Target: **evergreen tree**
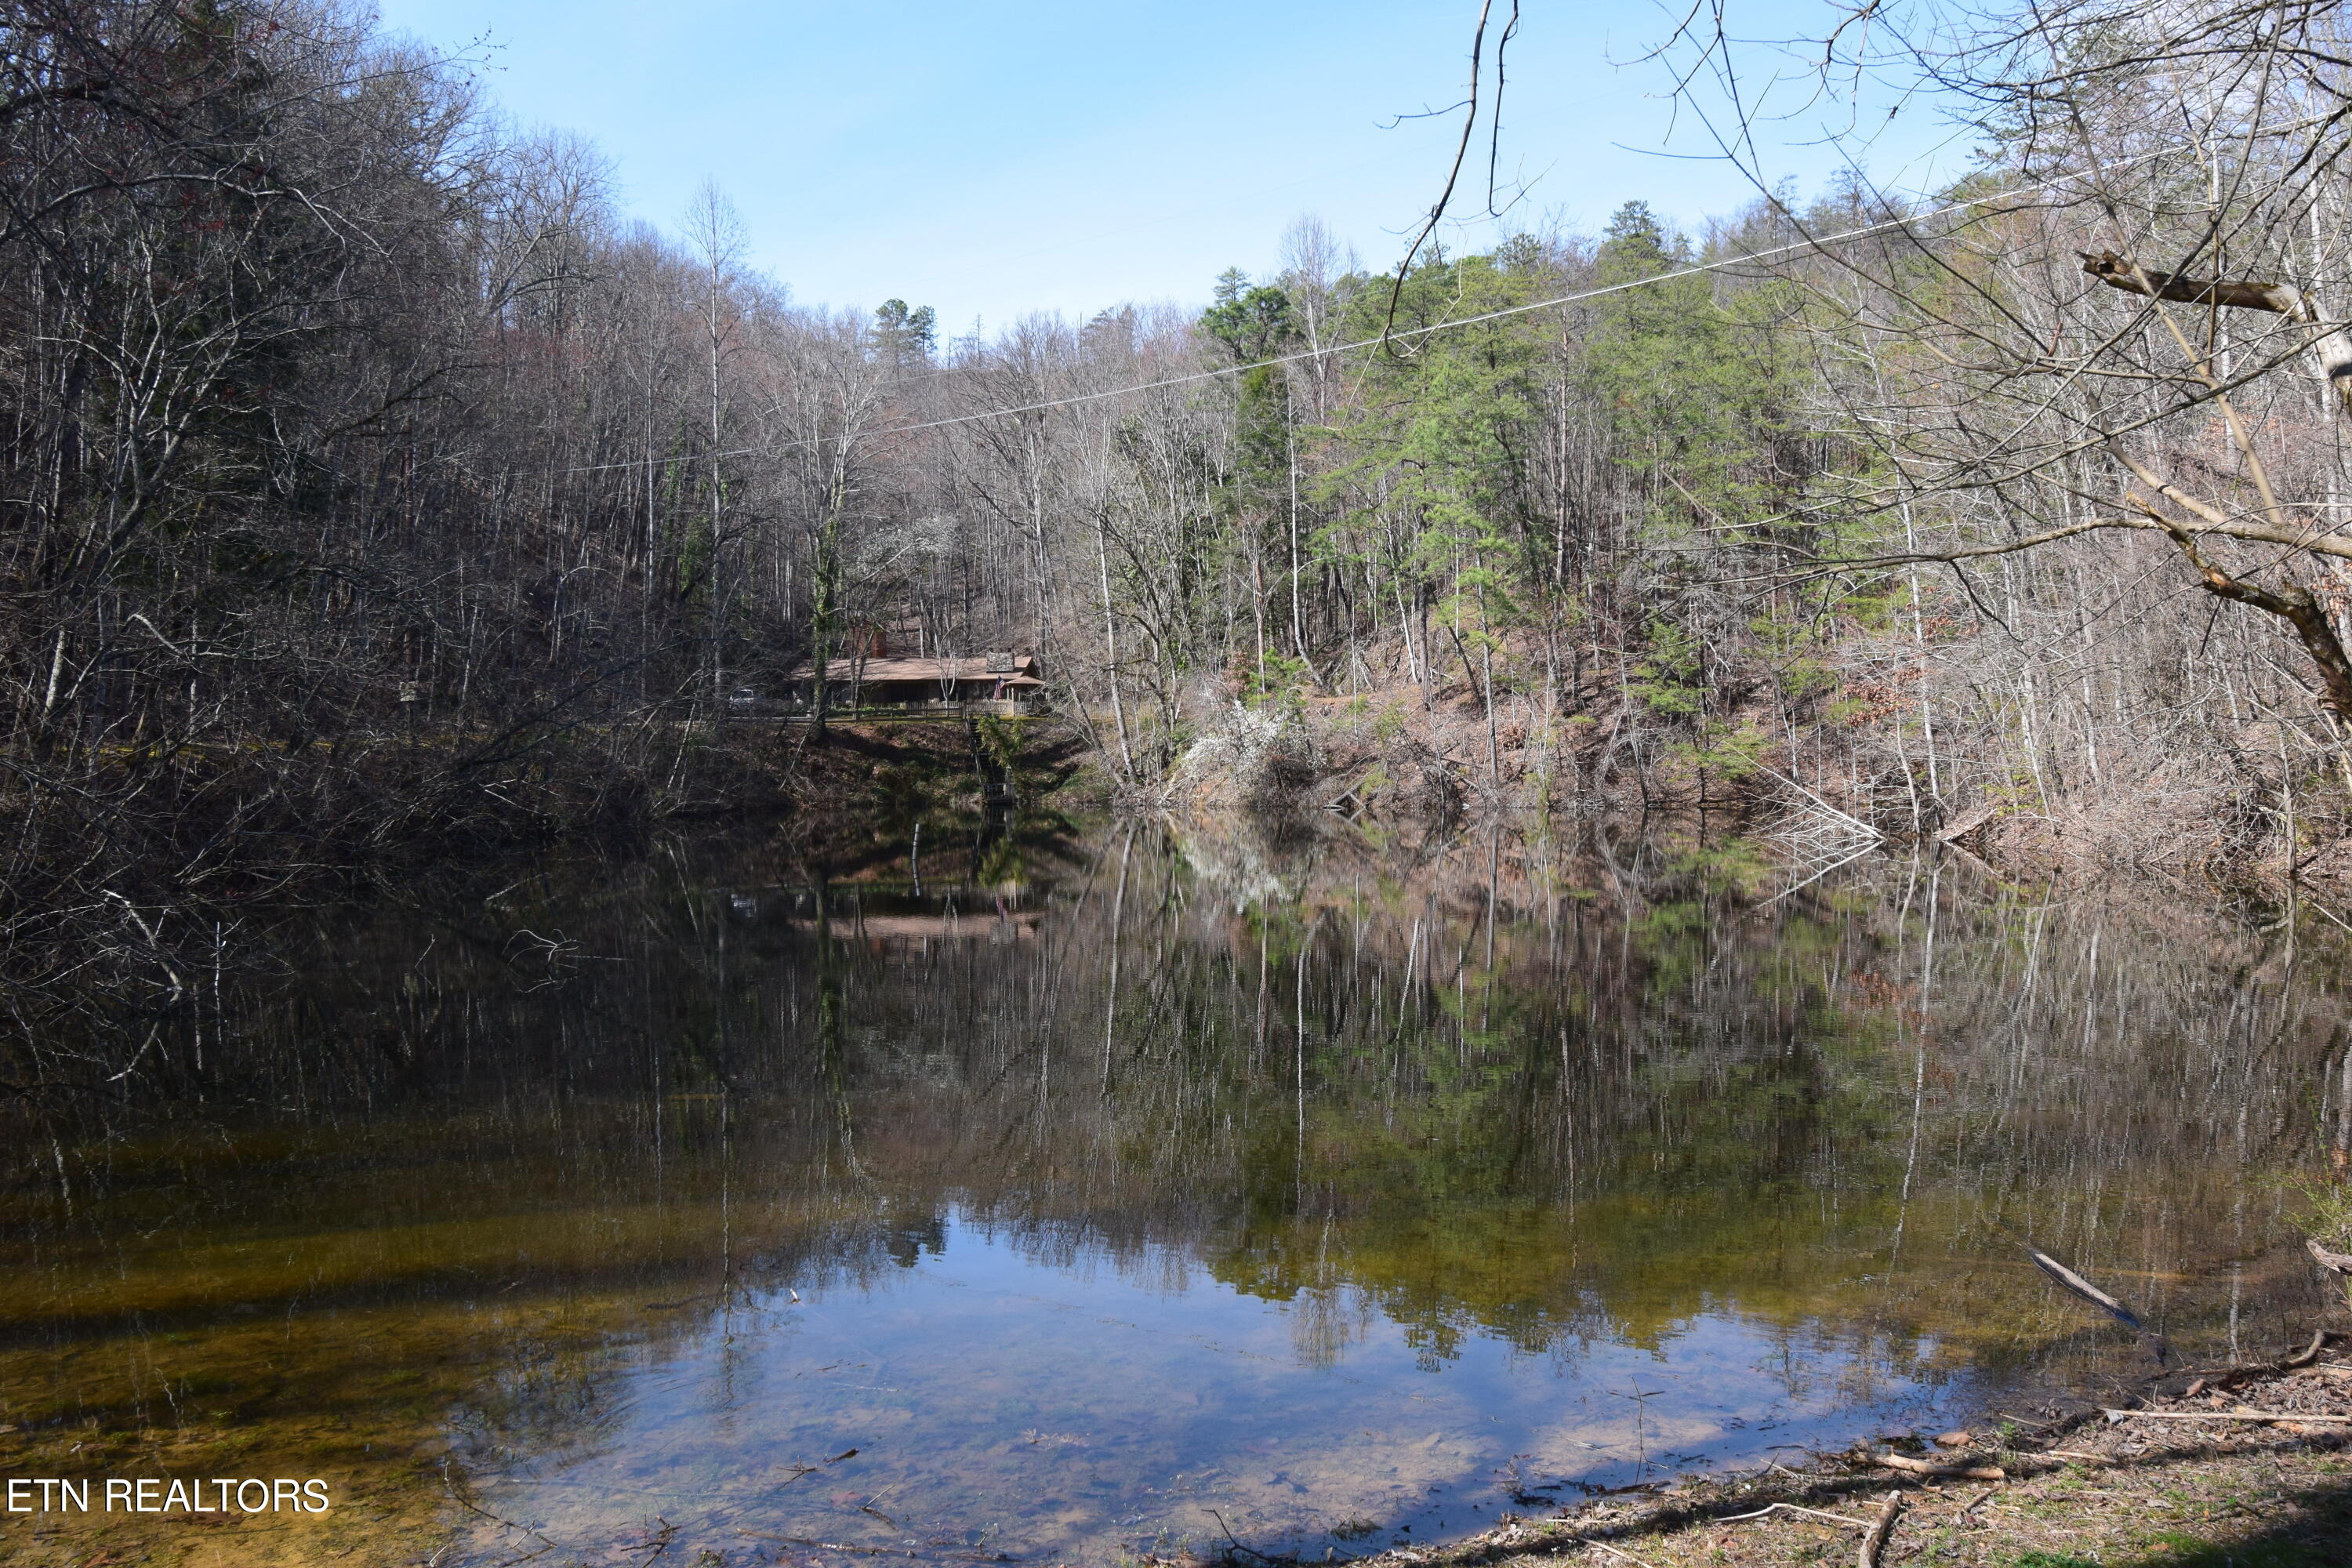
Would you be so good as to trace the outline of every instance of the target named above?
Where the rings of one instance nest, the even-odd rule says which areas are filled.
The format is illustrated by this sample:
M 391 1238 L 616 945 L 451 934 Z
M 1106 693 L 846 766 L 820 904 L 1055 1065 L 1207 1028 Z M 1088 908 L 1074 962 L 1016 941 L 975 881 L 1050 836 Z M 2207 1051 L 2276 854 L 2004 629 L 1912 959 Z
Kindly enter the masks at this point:
M 1250 286 L 1246 273 L 1231 268 L 1218 278 L 1212 306 L 1200 320 L 1201 330 L 1225 347 L 1238 363 L 1247 363 L 1269 358 L 1281 352 L 1297 332 L 1292 304 L 1286 291 L 1273 285 Z
M 875 312 L 875 335 L 879 354 L 896 366 L 928 360 L 935 346 L 936 319 L 934 310 L 929 305 L 910 310 L 905 300 L 895 298 L 886 300 Z

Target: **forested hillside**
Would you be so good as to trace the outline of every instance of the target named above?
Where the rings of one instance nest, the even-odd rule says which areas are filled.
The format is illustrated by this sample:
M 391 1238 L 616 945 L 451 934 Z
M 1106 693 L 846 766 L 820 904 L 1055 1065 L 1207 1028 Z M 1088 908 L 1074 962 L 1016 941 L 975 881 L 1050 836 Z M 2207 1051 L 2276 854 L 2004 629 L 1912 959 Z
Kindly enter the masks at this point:
M 753 267 L 722 194 L 659 233 L 621 216 L 594 148 L 503 123 L 465 72 L 312 1 L 17 0 L 0 7 L 0 312 L 5 880 L 20 935 L 70 911 L 247 894 L 369 856 L 641 822 L 709 794 L 731 696 L 915 620 L 934 649 L 1034 648 L 1117 797 L 1144 806 L 1276 782 L 1360 808 L 1486 816 L 1707 806 L 1834 837 L 1968 830 L 1987 851 L 2185 863 L 2326 861 L 2347 805 L 2342 421 L 2330 374 L 2347 366 L 2347 26 L 2337 4 L 1823 8 L 1821 84 L 1902 78 L 1978 152 L 1957 187 L 1896 195 L 1856 174 L 1804 198 L 1779 186 L 1694 235 L 1627 201 L 1598 235 L 1531 231 L 1482 255 L 1424 247 L 1399 279 L 1302 221 L 1268 274 L 1202 280 L 1207 306 L 1128 305 L 947 336 L 918 302 L 814 308 Z M 1675 47 L 1696 69 L 1720 41 L 1689 33 Z

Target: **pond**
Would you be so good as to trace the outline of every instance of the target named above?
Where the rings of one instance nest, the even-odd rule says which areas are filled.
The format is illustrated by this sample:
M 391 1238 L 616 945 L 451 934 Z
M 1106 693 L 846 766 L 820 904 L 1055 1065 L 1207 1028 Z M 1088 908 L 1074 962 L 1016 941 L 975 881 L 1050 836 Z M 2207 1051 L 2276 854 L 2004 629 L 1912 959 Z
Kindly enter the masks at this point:
M 1474 837 L 1408 852 L 1352 838 L 1288 851 L 1139 830 L 815 868 L 761 855 L 677 857 L 330 911 L 270 937 L 276 963 L 213 973 L 170 1021 L 57 1045 L 11 1118 L 0 1255 L 0 1462 L 11 1476 L 321 1477 L 336 1502 L 326 1514 L 9 1519 L 20 1560 L 67 1562 L 108 1544 L 195 1562 L 632 1563 L 914 1560 L 1100 1563 L 1247 1548 L 1321 1558 L 1454 1536 L 1591 1494 L 2045 1409 L 2152 1371 L 2153 1345 L 2053 1288 L 2026 1258 L 2028 1237 L 2127 1300 L 2179 1358 L 2266 1352 L 2321 1305 L 2289 1226 L 2296 1180 L 2341 1165 L 2352 1127 L 2342 932 L 2324 907 L 2261 908 L 2169 887 L 2018 888 L 1962 859 L 1886 852 L 1815 875 L 1737 841 L 1586 846 Z

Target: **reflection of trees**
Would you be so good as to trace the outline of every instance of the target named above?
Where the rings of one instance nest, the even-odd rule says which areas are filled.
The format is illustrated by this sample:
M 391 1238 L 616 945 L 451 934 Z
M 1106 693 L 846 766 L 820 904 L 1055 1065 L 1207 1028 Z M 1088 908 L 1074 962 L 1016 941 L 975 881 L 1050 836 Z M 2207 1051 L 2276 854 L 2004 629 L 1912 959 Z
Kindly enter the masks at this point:
M 2332 938 L 2123 894 L 2058 900 L 1921 868 L 1864 868 L 1763 906 L 1753 856 L 1632 851 L 1588 867 L 1494 843 L 1419 860 L 1249 862 L 1265 903 L 1141 842 L 1047 890 L 1034 937 L 858 940 L 853 913 L 908 897 L 877 889 L 708 892 L 692 874 L 641 871 L 574 896 L 528 889 L 502 905 L 330 928 L 274 982 L 229 978 L 202 1060 L 174 1046 L 169 1075 L 20 1109 L 4 1201 L 16 1234 L 130 1258 L 117 1284 L 58 1291 L 53 1272 L 0 1285 L 16 1356 L 51 1343 L 203 1325 L 230 1299 L 275 1311 L 343 1300 L 450 1305 L 491 1289 L 595 1300 L 570 1350 L 519 1326 L 475 1330 L 495 1377 L 469 1385 L 482 1441 L 594 1442 L 616 1331 L 646 1355 L 717 1310 L 755 1310 L 763 1289 L 880 1280 L 940 1249 L 950 1205 L 1045 1264 L 1096 1261 L 1171 1289 L 1206 1275 L 1289 1308 L 1300 1356 L 1328 1363 L 1384 1318 L 1435 1363 L 1483 1334 L 1532 1355 L 1571 1357 L 1595 1339 L 1659 1347 L 1698 1313 L 1736 1310 L 1789 1344 L 1791 1379 L 1832 1333 L 1869 1377 L 1959 1341 L 1979 1349 L 2100 1342 L 1990 1238 L 1996 1215 L 2081 1261 L 2179 1331 L 2207 1307 L 2197 1284 L 2221 1258 L 2258 1260 L 2272 1233 L 2250 1171 L 2298 1156 L 2333 1119 L 2338 1000 Z M 197 1279 L 133 1237 L 163 1215 L 224 1235 L 331 1229 L 293 1265 Z M 510 940 L 524 928 L 567 943 L 554 952 Z M 140 1100 L 158 1081 L 204 1102 Z

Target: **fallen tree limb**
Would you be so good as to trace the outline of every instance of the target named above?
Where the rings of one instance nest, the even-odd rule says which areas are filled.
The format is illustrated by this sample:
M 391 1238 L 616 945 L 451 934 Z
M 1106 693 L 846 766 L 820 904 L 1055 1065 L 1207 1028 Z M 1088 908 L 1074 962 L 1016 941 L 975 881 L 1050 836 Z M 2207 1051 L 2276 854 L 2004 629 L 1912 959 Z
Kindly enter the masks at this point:
M 1903 1495 L 1898 1492 L 1888 1497 L 1861 1545 L 1858 1561 L 1860 1568 L 1878 1568 L 1880 1556 L 1892 1532 L 1895 1523 L 1904 1506 Z
M 2097 253 L 2079 253 L 2084 273 L 2121 291 L 2173 301 L 2259 310 L 2308 321 L 2316 318 L 2308 297 L 2287 285 L 2247 280 L 2195 279 L 2158 269 L 2142 268 L 2112 251 Z
M 2243 1409 L 2226 1412 L 2133 1411 L 2106 1408 L 2103 1412 L 2112 1425 L 2133 1419 L 2249 1422 L 2266 1424 L 2281 1423 L 2340 1424 L 2352 1423 L 2352 1415 L 2293 1412 L 2270 1412 Z
M 1734 1522 L 1756 1520 L 1778 1511 L 1788 1511 L 1867 1531 L 1874 1527 L 1870 1521 L 1861 1520 L 1785 1502 L 1775 1502 L 1748 1513 L 1717 1516 L 1710 1523 Z
M 2328 1331 L 2316 1331 L 2310 1342 L 2301 1351 L 2277 1361 L 2239 1365 L 2200 1375 L 2188 1387 L 2182 1397 L 2191 1398 L 2209 1390 L 2225 1390 L 2252 1378 L 2270 1375 L 2307 1366 L 2315 1362 L 2328 1337 Z
M 1935 836 L 1938 843 L 1954 843 L 1985 827 L 2001 814 L 2007 803 L 1997 799 L 1985 802 L 1969 811 L 1949 825 L 1939 829 Z
M 2005 1470 L 1994 1466 L 1972 1465 L 1961 1462 L 1923 1460 L 1898 1454 L 1888 1453 L 1873 1456 L 1871 1462 L 1880 1467 L 1922 1476 L 2001 1481 L 2009 1479 Z
M 1759 770 L 1796 790 L 1825 813 L 1848 824 L 1874 841 L 1885 841 L 1886 835 L 1873 826 L 1832 805 L 1822 797 L 1788 776 L 1758 761 L 1756 765 Z

